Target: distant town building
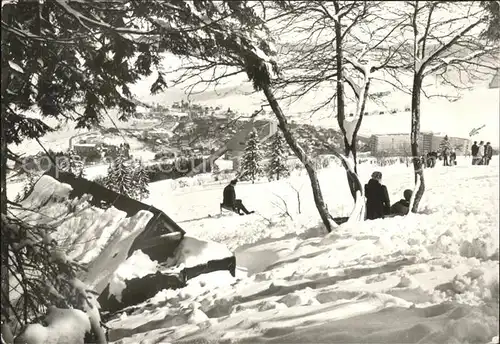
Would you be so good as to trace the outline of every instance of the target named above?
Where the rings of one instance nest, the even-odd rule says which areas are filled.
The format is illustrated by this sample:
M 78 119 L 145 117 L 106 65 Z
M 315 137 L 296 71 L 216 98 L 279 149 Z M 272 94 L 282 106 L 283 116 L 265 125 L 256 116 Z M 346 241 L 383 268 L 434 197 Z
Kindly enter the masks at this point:
M 372 153 L 372 155 L 395 156 L 411 156 L 410 134 L 406 133 L 393 133 L 389 134 L 380 134 L 371 136 L 369 145 Z M 439 151 L 439 147 L 445 135 L 436 135 L 433 133 L 420 133 L 418 140 L 421 155 L 422 154 L 426 154 L 431 151 Z M 451 146 L 456 149 L 457 155 L 466 155 L 470 147 L 470 140 L 468 139 L 448 136 Z
M 73 145 L 73 148 L 76 154 L 83 155 L 85 155 L 90 152 L 99 150 L 98 149 L 98 144 L 96 143 L 78 143 Z
M 394 156 L 410 156 L 411 154 L 410 135 L 406 133 L 394 133 L 392 134 L 384 134 L 372 135 L 370 139 L 370 148 L 373 155 Z M 420 133 L 419 142 L 423 142 L 424 135 Z

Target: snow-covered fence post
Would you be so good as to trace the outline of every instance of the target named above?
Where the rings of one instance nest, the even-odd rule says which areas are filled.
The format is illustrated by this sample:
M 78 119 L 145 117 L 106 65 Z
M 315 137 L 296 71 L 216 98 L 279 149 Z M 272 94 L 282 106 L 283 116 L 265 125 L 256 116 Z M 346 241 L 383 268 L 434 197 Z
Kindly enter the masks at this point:
M 289 184 L 290 186 L 295 192 L 297 200 L 298 212 L 298 214 L 301 214 L 301 197 L 300 193 L 303 185 L 300 186 L 300 188 L 297 188 L 290 183 Z

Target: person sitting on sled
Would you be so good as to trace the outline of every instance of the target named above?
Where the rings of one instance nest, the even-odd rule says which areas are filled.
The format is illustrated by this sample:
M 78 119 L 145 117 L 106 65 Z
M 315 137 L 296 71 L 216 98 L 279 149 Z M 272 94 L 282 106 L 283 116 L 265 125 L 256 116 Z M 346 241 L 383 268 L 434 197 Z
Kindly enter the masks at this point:
M 239 215 L 250 214 L 254 213 L 254 211 L 248 211 L 240 199 L 236 199 L 235 189 L 234 187 L 238 181 L 235 179 L 230 182 L 230 184 L 225 187 L 223 193 L 223 201 L 221 207 L 227 208 L 231 209 L 239 214 Z
M 412 196 L 412 192 L 413 193 L 411 189 L 406 189 L 403 194 L 404 198 L 393 204 L 390 209 L 390 212 L 392 216 L 403 216 L 408 214 L 409 212 L 410 200 Z

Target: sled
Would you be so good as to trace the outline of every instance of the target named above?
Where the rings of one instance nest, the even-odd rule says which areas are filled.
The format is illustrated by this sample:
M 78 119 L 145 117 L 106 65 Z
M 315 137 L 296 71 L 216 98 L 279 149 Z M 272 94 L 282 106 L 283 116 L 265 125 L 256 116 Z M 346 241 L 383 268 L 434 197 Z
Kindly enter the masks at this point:
M 225 205 L 222 203 L 220 203 L 220 215 L 222 215 L 224 210 L 230 212 L 237 214 L 237 213 L 232 207 Z

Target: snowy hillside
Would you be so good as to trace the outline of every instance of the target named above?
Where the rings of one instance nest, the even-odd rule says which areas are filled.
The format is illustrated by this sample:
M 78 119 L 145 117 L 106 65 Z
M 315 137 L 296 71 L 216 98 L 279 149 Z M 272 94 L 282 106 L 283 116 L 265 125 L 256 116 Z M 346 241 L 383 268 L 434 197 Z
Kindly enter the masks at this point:
M 110 339 L 118 343 L 217 343 L 221 342 L 320 343 L 498 343 L 498 311 L 499 274 L 498 269 L 499 181 L 498 160 L 494 159 L 492 166 L 470 167 L 468 161 L 460 160 L 457 167 L 438 167 L 426 170 L 427 190 L 421 205 L 421 213 L 403 217 L 363 222 L 351 227 L 344 225 L 328 236 L 321 232 L 306 175 L 296 176 L 286 181 L 253 184 L 239 183 L 236 189 L 237 194 L 250 209 L 255 209 L 257 214 L 246 216 L 226 215 L 207 218 L 217 213 L 223 186 L 195 186 L 172 190 L 165 182 L 155 182 L 149 202 L 166 211 L 191 235 L 224 243 L 235 251 L 238 265 L 236 279 L 224 271 L 201 276 L 188 282 L 188 287 L 176 290 L 165 290 L 138 308 L 124 313 L 108 323 Z M 335 215 L 348 214 L 352 205 L 342 168 L 333 167 L 320 172 L 320 180 L 331 213 Z M 380 168 L 360 164 L 362 182 L 366 182 L 373 169 L 382 171 L 392 202 L 400 198 L 403 190 L 412 185 L 411 169 L 401 165 Z M 276 194 L 286 199 L 293 220 L 283 214 L 283 203 L 277 202 Z M 296 197 L 288 182 L 301 191 L 301 214 L 297 213 Z
M 500 94 L 497 89 L 480 87 L 472 91 L 465 91 L 459 100 L 451 102 L 443 98 L 422 98 L 421 131 L 430 131 L 465 138 L 469 137 L 469 132 L 474 128 L 485 126 L 475 138 L 492 142 L 493 147 L 498 148 L 500 137 Z M 408 106 L 409 96 L 395 93 L 383 100 L 386 104 L 367 103 L 367 111 L 374 112 L 383 111 L 385 114 L 373 114 L 364 117 L 359 135 L 368 136 L 375 134 L 398 133 L 410 133 L 410 113 L 402 111 Z M 220 107 L 224 109 L 230 108 L 242 114 L 251 114 L 263 104 L 263 96 L 257 93 L 252 93 L 248 83 L 243 82 L 238 85 L 218 91 L 207 92 L 199 96 L 191 97 L 194 102 L 207 106 Z M 316 97 L 324 96 L 324 92 L 316 91 L 299 101 L 292 103 L 283 101 L 282 105 L 289 117 L 297 122 L 338 129 L 338 125 L 331 110 L 327 108 L 314 114 L 310 111 L 315 102 Z M 88 131 L 74 128 L 74 124 L 65 124 L 58 130 L 43 137 L 41 141 L 45 148 L 55 151 L 66 150 L 69 146 L 69 139 L 78 135 L 86 135 Z M 150 151 L 145 144 L 125 133 L 120 134 L 109 134 L 105 141 L 109 144 L 119 144 L 127 141 L 131 147 L 131 154 L 135 157 L 152 160 L 155 152 Z M 119 121 L 117 113 L 111 110 L 109 116 L 104 119 L 103 127 L 108 128 L 132 129 L 136 130 L 156 127 L 158 120 L 132 119 L 126 122 Z M 139 85 L 144 85 L 145 81 L 133 86 L 143 101 L 172 104 L 173 102 L 186 97 L 182 91 L 173 88 L 160 95 L 150 96 Z M 15 152 L 30 156 L 43 150 L 35 140 L 27 140 L 22 147 L 14 145 L 10 148 Z M 272 112 L 267 108 L 264 118 L 274 119 Z M 391 109 L 398 109 L 398 113 L 390 114 Z
M 481 132 L 481 139 L 492 142 L 493 146 L 497 146 L 500 139 L 499 125 L 500 109 L 500 94 L 497 89 L 487 89 L 488 79 L 477 83 L 472 90 L 462 90 L 457 94 L 457 89 L 440 84 L 430 76 L 426 82 L 426 93 L 434 96 L 429 98 L 422 96 L 421 130 L 447 134 L 451 136 L 467 137 L 471 129 L 487 124 Z M 147 103 L 169 104 L 182 98 L 206 105 L 232 109 L 242 113 L 251 113 L 267 103 L 262 93 L 252 91 L 251 85 L 243 75 L 226 82 L 216 89 L 199 94 L 187 95 L 182 89 L 171 87 L 161 94 L 153 95 L 149 94 L 147 85 L 155 81 L 153 77 L 143 80 L 132 87 L 138 98 Z M 375 115 L 370 118 L 366 117 L 359 132 L 366 135 L 390 133 L 410 133 L 410 122 L 409 113 L 404 113 L 403 109 L 410 106 L 411 96 L 402 92 L 391 89 L 387 84 L 380 81 L 372 81 L 371 91 L 375 93 L 390 90 L 390 94 L 375 101 L 369 100 L 366 105 L 366 112 L 377 112 L 384 111 L 385 115 Z M 283 100 L 279 103 L 289 118 L 305 123 L 329 127 L 338 128 L 334 114 L 333 107 L 328 107 L 313 114 L 311 110 L 320 102 L 330 97 L 331 88 L 312 90 L 300 100 L 293 102 Z M 356 105 L 352 102 L 347 104 L 346 113 L 354 112 Z M 434 97 L 438 94 L 450 97 L 459 96 L 458 100 L 451 101 L 443 97 Z M 394 109 L 398 110 L 397 114 L 390 116 L 389 112 Z M 270 109 L 266 108 L 267 113 L 272 116 Z

